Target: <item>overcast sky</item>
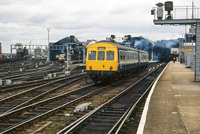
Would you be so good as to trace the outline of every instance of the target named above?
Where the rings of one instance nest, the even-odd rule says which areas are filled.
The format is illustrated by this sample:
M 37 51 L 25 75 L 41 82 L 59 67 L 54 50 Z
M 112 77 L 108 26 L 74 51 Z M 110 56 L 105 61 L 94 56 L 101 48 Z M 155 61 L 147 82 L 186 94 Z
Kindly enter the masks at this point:
M 176 39 L 181 37 L 185 30 L 183 26 L 157 26 L 153 24 L 153 18 L 155 17 L 150 14 L 150 10 L 159 2 L 166 2 L 162 0 L 95 0 L 0 0 L 0 41 L 2 44 L 3 52 L 10 52 L 10 45 L 17 43 L 27 44 L 31 44 L 46 45 L 48 41 L 48 35 L 47 28 L 50 28 L 50 42 L 55 42 L 67 36 L 74 35 L 81 41 L 85 41 L 88 39 L 92 39 L 101 40 L 113 34 L 119 37 L 129 34 L 133 36 L 142 36 L 151 40 L 154 41 L 162 39 Z M 192 0 L 174 0 L 174 6 L 192 6 Z M 200 8 L 200 1 L 195 0 L 195 5 Z M 185 15 L 185 11 L 183 11 L 179 14 Z M 178 17 L 178 10 L 176 15 Z

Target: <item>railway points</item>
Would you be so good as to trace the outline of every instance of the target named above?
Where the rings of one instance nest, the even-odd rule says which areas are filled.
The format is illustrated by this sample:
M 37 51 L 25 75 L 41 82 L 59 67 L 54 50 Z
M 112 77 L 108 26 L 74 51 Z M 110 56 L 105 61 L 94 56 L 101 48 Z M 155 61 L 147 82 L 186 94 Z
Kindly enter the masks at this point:
M 123 86 L 127 87 L 129 85 L 125 86 L 127 83 L 128 85 L 127 80 L 122 80 L 127 82 L 122 82 L 124 83 L 122 86 L 120 80 L 117 85 L 115 82 L 113 85 L 113 87 L 117 88 L 115 89 L 111 88 L 111 89 L 108 90 L 108 89 L 105 90 L 104 88 L 104 92 L 106 92 L 112 89 L 112 91 L 110 92 L 112 96 L 116 94 L 119 89 L 122 91 L 123 91 L 123 88 L 120 88 L 120 86 L 124 87 Z M 102 97 L 105 95 L 100 95 L 99 97 L 98 93 L 95 98 L 95 95 L 93 99 L 98 98 L 99 99 L 103 101 L 103 102 L 105 102 L 108 96 L 106 94 L 105 99 L 104 101 L 102 99 Z M 135 80 L 140 77 L 142 76 L 142 74 L 138 74 L 138 75 L 133 77 L 132 79 Z M 98 102 L 95 107 L 98 107 L 99 104 L 100 106 L 101 102 L 102 101 Z M 80 117 L 80 115 L 84 115 L 84 112 L 77 115 Z M 90 99 L 91 103 L 93 101 L 91 97 Z M 74 117 L 72 113 L 72 118 L 76 117 L 75 114 Z M 129 80 L 130 85 L 132 82 L 134 82 Z M 146 72 L 149 72 L 149 70 L 148 68 Z M 52 126 L 50 125 L 48 126 L 46 127 L 48 128 L 50 126 Z M 158 67 L 159 67 L 159 65 L 155 65 Z M 62 115 L 62 113 L 58 114 L 61 115 Z M 55 119 L 58 120 L 59 120 L 59 118 Z M 59 116 L 60 118 L 61 120 L 61 116 Z M 72 111 L 74 110 L 72 109 L 71 109 Z M 63 122 L 63 121 L 64 120 L 60 121 Z M 55 123 L 50 123 L 53 124 Z M 29 128 L 28 130 L 30 131 Z M 28 105 L 27 107 L 29 107 Z M 52 122 L 51 120 L 50 122 Z
M 13 117 L 13 115 L 11 113 L 13 113 L 13 112 L 16 113 L 14 114 L 14 117 L 20 113 L 17 112 L 18 110 L 22 110 L 23 111 L 22 109 L 24 109 L 25 108 L 26 110 L 25 110 L 26 112 L 25 113 L 27 112 L 28 109 L 29 109 L 32 111 L 33 110 L 32 108 L 34 108 L 34 106 L 31 106 L 36 104 L 31 104 L 26 106 L 24 105 L 24 106 L 22 106 L 21 108 L 17 106 L 16 108 L 12 108 L 12 110 L 10 110 L 9 111 L 1 115 L 1 118 L 2 120 L 7 118 L 8 119 L 7 117 L 9 117 L 9 116 L 11 117 Z M 140 75 L 139 74 L 137 76 L 134 76 L 134 79 L 136 79 L 136 77 L 138 77 L 139 79 Z M 113 91 L 111 92 L 112 95 L 116 94 L 114 92 L 117 92 L 115 91 L 113 92 Z M 5 126 L 5 123 L 1 124 L 0 126 L 2 126 L 2 127 Z M 120 88 L 115 84 L 114 85 L 116 88 Z M 38 99 L 38 101 L 41 101 L 42 104 L 42 102 L 41 99 Z M 23 123 L 22 121 L 20 124 L 24 124 L 25 122 Z M 147 69 L 147 72 L 151 70 Z M 99 98 L 101 100 L 101 97 L 99 98 L 98 96 L 97 98 Z M 4 129 L 5 130 L 5 132 L 8 130 Z M 153 64 L 149 68 L 153 68 L 151 67 Z M 46 96 L 47 98 L 46 99 L 48 99 L 48 97 Z M 97 107 L 98 105 L 94 106 Z M 38 105 L 41 105 L 41 104 L 38 104 Z M 28 113 L 27 116 L 29 116 Z M 11 114 L 11 116 L 9 114 Z M 120 85 L 120 82 L 119 82 Z M 54 96 L 56 97 L 55 95 Z M 31 97 L 30 100 L 31 100 Z M 54 97 L 52 99 L 53 99 Z M 4 125 L 2 126 L 2 125 Z M 15 127 L 13 126 L 13 127 Z M 155 65 L 156 66 L 156 65 Z M 142 70 L 141 71 L 142 71 Z M 125 80 L 126 81 L 126 80 Z M 59 84 L 60 85 L 60 84 Z M 62 84 L 61 85 L 62 85 Z M 100 86 L 101 87 L 101 86 Z M 113 94 L 114 93 L 114 94 Z M 59 96 L 59 95 L 58 95 Z M 76 95 L 75 95 L 76 96 Z M 26 98 L 26 97 L 25 98 Z M 88 98 L 88 97 L 87 97 Z M 17 99 L 17 98 L 16 98 Z M 32 98 L 33 99 L 33 98 Z M 56 100 L 56 99 L 55 100 Z M 92 100 L 91 100 L 92 101 Z M 105 101 L 106 101 L 106 100 Z M 45 103 L 45 102 L 44 102 Z M 27 104 L 28 104 L 28 103 Z M 37 103 L 36 103 L 37 104 Z M 99 104 L 100 104 L 100 103 Z M 28 109 L 27 109 L 28 108 Z M 32 110 L 31 110 L 32 109 Z M 73 111 L 73 110 L 72 111 Z M 23 113 L 23 112 L 22 112 Z M 32 114 L 31 114 L 32 115 Z M 7 116 L 8 115 L 8 116 Z M 6 116 L 6 117 L 5 117 Z M 21 119 L 20 120 L 21 120 Z M 31 119 L 32 120 L 32 119 Z M 9 124 L 9 123 L 8 124 Z
M 154 78 L 156 78 L 159 73 L 158 72 L 163 69 L 161 68 L 166 66 L 163 65 L 162 66 L 149 73 L 140 79 L 136 82 L 126 88 L 121 92 L 112 98 L 102 105 L 97 108 L 87 115 L 80 120 L 75 122 L 63 129 L 63 131 L 60 131 L 59 134 L 62 133 L 71 133 L 69 132 L 78 133 L 100 133 L 98 134 L 107 133 L 114 133 L 119 131 L 121 126 L 128 117 L 128 113 L 131 113 L 132 111 L 140 100 L 147 93 L 149 88 L 147 87 L 151 87 L 151 83 L 154 82 Z
M 157 125 L 156 118 L 162 119 L 162 117 L 149 117 L 151 116 L 155 116 L 155 112 L 151 112 L 151 103 L 155 104 L 157 99 L 162 99 L 158 101 L 163 104 L 170 98 L 171 98 L 169 102 L 174 102 L 179 103 L 184 106 L 180 108 L 173 106 L 172 109 L 175 111 L 171 111 L 172 118 L 171 116 L 169 117 L 173 122 L 173 116 L 183 116 L 184 111 L 178 111 L 181 110 L 185 110 L 185 103 L 180 101 L 182 101 L 185 99 L 180 99 L 187 93 L 180 91 L 183 86 L 177 85 L 180 84 L 184 84 L 185 87 L 187 83 L 188 84 L 193 84 L 195 83 L 191 81 L 195 79 L 192 76 L 193 72 L 184 67 L 184 65 L 178 63 L 178 62 L 174 63 L 170 62 L 167 68 L 164 72 L 157 84 L 151 100 L 150 101 L 150 107 L 147 115 L 147 119 L 146 123 L 148 123 L 149 119 L 153 119 L 156 125 Z M 51 116 L 53 120 L 46 119 L 47 116 L 43 115 L 41 117 L 47 120 L 45 121 L 50 123 L 42 129 L 41 127 L 34 128 L 35 132 L 38 128 L 38 132 L 44 132 L 49 130 L 53 124 L 57 124 L 59 126 L 60 123 L 54 121 L 54 118 L 59 121 L 60 118 L 62 123 L 70 125 L 73 121 L 77 122 L 75 121 L 79 118 L 81 119 L 91 112 L 93 111 L 93 109 L 98 107 L 104 103 L 107 103 L 108 100 L 105 98 L 112 98 L 112 97 L 108 95 L 104 95 L 99 92 L 95 95 L 94 99 L 93 97 L 80 102 L 72 106 L 72 104 L 67 110 L 65 110 L 69 112 L 64 112 L 65 114 L 58 112 L 58 115 L 56 117 L 53 113 L 48 115 Z M 15 117 L 16 121 L 20 119 L 16 118 L 17 117 L 19 116 L 21 121 L 21 118 L 24 118 L 18 115 L 20 113 L 23 115 L 24 112 L 28 114 L 24 114 L 30 119 L 28 120 L 33 121 L 33 124 L 37 123 L 37 122 L 42 124 L 42 121 L 38 120 L 39 119 L 34 119 L 36 116 L 40 118 L 40 112 L 38 112 L 37 107 L 45 104 L 45 99 L 47 99 L 47 101 L 50 101 L 50 98 L 53 99 L 52 102 L 58 100 L 53 98 L 57 97 L 62 96 L 62 93 L 66 94 L 61 90 L 59 92 L 55 91 L 54 92 L 52 87 L 52 90 L 46 91 L 48 95 L 42 95 L 44 96 L 44 100 L 43 100 L 41 95 L 45 93 L 42 93 L 38 99 L 37 99 L 39 102 L 32 100 L 36 98 L 34 97 L 28 98 L 30 98 L 30 102 L 26 100 L 26 104 L 19 104 L 12 107 L 6 111 L 2 111 L 1 116 L 1 120 L 8 119 L 9 116 L 13 118 L 12 121 Z M 120 119 L 114 126 L 110 131 L 117 131 L 118 133 L 125 132 L 126 134 L 127 130 L 132 130 L 133 132 L 137 132 L 137 128 L 139 124 L 140 119 L 138 119 L 138 115 L 141 115 L 143 110 L 139 110 L 139 111 L 136 109 L 143 109 L 144 106 L 140 106 L 141 102 L 144 105 L 144 101 L 146 97 L 145 96 L 144 100 L 137 104 L 137 106 L 133 106 L 132 110 L 126 112 L 124 114 Z M 73 112 L 76 106 L 83 104 L 84 103 L 90 103 L 93 108 L 86 109 L 86 111 L 75 113 Z M 159 62 L 150 62 L 149 66 L 145 69 L 142 69 L 139 71 L 144 72 L 150 72 L 161 66 L 162 65 L 157 63 Z M 151 129 L 154 127 L 147 124 L 145 124 L 144 127 L 144 133 L 156 133 L 156 129 Z M 157 110 L 156 111 L 161 114 L 156 114 L 156 116 L 160 115 L 161 116 L 165 115 L 165 118 L 167 113 L 166 111 L 157 111 L 161 108 L 163 110 L 167 110 L 161 107 L 161 104 L 156 105 L 159 106 L 158 110 L 154 108 L 157 106 L 153 106 L 153 111 Z M 113 86 L 116 87 L 110 91 L 113 97 L 117 94 L 117 91 L 116 89 L 120 89 L 120 86 L 126 86 L 124 85 L 120 85 L 120 81 L 118 86 L 115 82 Z M 181 126 L 175 128 L 181 128 L 181 132 L 183 132 L 184 128 L 187 132 L 190 131 L 185 128 L 189 128 L 188 127 L 182 126 L 179 124 L 178 120 L 183 122 L 184 119 L 179 117 L 180 118 L 176 117 L 175 119 L 176 123 L 180 125 Z M 18 129 L 18 125 L 26 125 L 26 123 L 22 121 L 21 123 L 8 128 L 10 129 L 2 129 L 3 134 L 5 131 L 9 130 L 10 131 Z M 160 92 L 166 95 L 164 98 L 158 97 L 159 98 L 153 97 L 156 91 Z M 165 89 L 168 91 L 162 92 L 157 89 L 157 85 L 161 85 L 164 83 L 165 88 L 161 88 L 159 89 Z M 135 123 L 134 127 L 129 124 L 131 120 L 130 118 L 134 118 L 135 119 Z M 70 66 L 75 69 L 81 69 L 85 67 L 84 63 L 81 68 L 78 68 L 80 67 L 76 65 Z M 133 77 L 135 80 L 140 78 L 143 74 L 138 74 Z M 167 95 L 172 95 L 172 93 L 164 93 L 167 92 L 172 91 L 172 89 L 174 93 L 176 89 L 176 93 L 173 94 L 173 98 L 172 96 L 168 98 Z M 193 85 L 195 89 L 191 90 L 198 94 L 197 87 L 198 89 L 198 82 L 196 87 Z M 61 83 L 55 83 L 55 85 L 62 86 L 62 85 L 67 82 L 61 81 Z M 73 119 L 69 122 L 64 123 L 66 117 Z M 48 107 L 43 109 L 44 112 L 44 109 L 48 109 L 53 106 L 57 106 L 54 104 L 50 105 L 52 106 L 46 106 Z M 181 74 L 182 76 L 184 75 L 188 77 L 188 79 L 183 78 L 179 75 Z M 31 127 L 27 126 L 26 130 L 31 131 Z M 8 123 L 4 122 L 3 124 L 0 124 L 0 126 L 3 125 L 2 127 L 6 125 Z M 59 79 L 58 78 L 54 78 L 54 82 L 59 81 Z M 61 131 L 64 128 L 62 127 L 61 126 L 60 130 L 58 128 L 57 132 Z M 137 117 L 131 115 L 135 113 L 138 113 Z M 119 110 L 116 109 L 115 112 L 120 113 Z M 29 110 L 34 112 L 32 113 L 27 113 Z M 24 131 L 22 128 L 24 127 L 20 127 L 20 131 Z M 95 102 L 95 98 L 99 100 L 98 102 Z M 169 127 L 164 129 L 168 129 L 172 126 L 172 123 Z M 163 127 L 161 129 L 166 126 L 164 125 L 159 125 Z M 107 89 L 105 91 L 107 92 L 111 89 Z M 64 77 L 60 77 L 60 79 L 66 78 Z M 166 86 L 167 85 L 172 88 L 171 89 Z M 151 79 L 151 76 L 146 78 Z M 5 104 L 1 103 L 2 107 Z M 168 107 L 163 105 L 163 107 L 167 108 Z M 16 111 L 21 110 L 21 113 Z M 3 90 L 2 86 L 0 90 Z M 121 91 L 123 91 L 123 88 L 121 88 Z M 171 104 L 170 106 L 169 104 L 169 108 L 171 108 Z M 197 116 L 198 114 L 199 113 L 194 114 Z M 111 117 L 107 119 L 111 120 Z M 126 124 L 126 127 L 124 127 L 124 124 Z M 166 134 L 168 132 L 170 132 L 166 130 Z M 188 123 L 181 123 L 183 124 L 187 124 Z M 173 132 L 176 131 L 174 128 Z M 127 80 L 125 80 L 128 85 Z M 166 84 L 164 80 L 168 81 L 166 82 Z M 102 86 L 97 84 L 97 86 Z M 188 118 L 189 117 L 185 117 L 185 119 Z M 126 108 L 125 112 L 126 111 L 128 109 Z M 144 82 L 142 82 L 145 86 Z M 76 85 L 74 88 L 76 89 Z M 16 99 L 20 99 L 18 98 L 16 97 Z M 67 116 L 65 117 L 61 117 L 63 116 Z M 136 119 L 138 120 L 136 123 Z M 43 123 L 45 123 L 44 121 L 43 119 Z M 125 128 L 128 126 L 129 128 Z M 147 79 L 146 82 L 148 83 Z M 11 86 L 7 86 L 10 87 L 11 89 Z M 49 95 L 52 94 L 53 96 Z M 139 95 L 135 95 L 138 96 L 139 98 Z M 61 105 L 64 104 L 63 102 Z M 109 86 L 108 82 L 106 85 L 108 84 Z M 192 87 L 192 85 L 189 86 Z M 185 97 L 188 98 L 188 97 L 189 96 Z M 194 122 L 197 123 L 197 122 L 198 121 Z M 179 132 L 178 129 L 177 132 Z M 73 77 L 73 72 L 72 75 Z M 116 90 L 116 91 L 112 91 L 115 90 Z M 102 99 L 104 98 L 105 100 Z M 166 100 L 161 100 L 164 99 Z M 152 115 L 150 114 L 153 113 Z
M 150 123 L 151 125 L 147 122 L 152 122 L 151 118 L 157 127 L 157 124 L 162 129 L 166 129 L 166 133 L 169 133 L 168 129 L 172 126 L 173 123 L 169 123 L 167 119 L 167 124 L 172 124 L 170 125 L 162 125 L 161 121 L 162 117 L 167 117 L 167 112 L 170 111 L 171 115 L 168 113 L 170 115 L 169 119 L 176 122 L 177 127 L 173 127 L 174 129 L 169 132 L 185 132 L 182 130 L 189 131 L 194 132 L 199 130 L 193 130 L 194 126 L 189 125 L 189 127 L 183 125 L 188 125 L 190 121 L 186 115 L 190 114 L 185 105 L 189 103 L 183 102 L 183 100 L 187 100 L 188 102 L 190 96 L 194 96 L 195 93 L 194 101 L 189 101 L 193 105 L 195 100 L 197 100 L 198 96 L 198 92 L 199 84 L 192 81 L 195 79 L 191 76 L 195 73 L 187 69 L 189 68 L 184 68 L 184 65 L 177 62 L 176 63 L 170 62 L 167 68 L 164 72 L 157 84 L 154 92 L 150 101 L 150 106 L 147 116 L 147 120 L 143 130 L 145 134 L 146 133 L 156 133 L 159 129 L 152 129 L 154 124 Z M 89 112 L 93 111 L 92 109 L 96 108 L 103 103 L 101 101 L 95 104 L 93 101 L 98 98 L 100 100 L 104 98 L 110 98 L 106 95 L 101 95 L 99 97 L 98 93 L 95 98 L 91 98 L 87 101 L 80 102 L 73 106 L 68 107 L 68 112 L 64 112 L 65 114 L 58 112 L 58 116 L 54 116 L 51 114 L 53 120 L 46 120 L 46 122 L 51 122 L 46 126 L 42 129 L 41 127 L 33 129 L 37 132 L 44 132 L 49 130 L 53 124 L 57 124 L 59 126 L 60 123 L 55 123 L 54 118 L 59 121 L 62 117 L 61 123 L 64 123 L 65 119 L 61 116 L 70 116 L 66 118 L 73 118 L 70 123 L 67 120 L 69 126 L 71 122 L 72 124 L 72 120 L 75 121 L 79 118 L 86 116 Z M 119 133 L 123 132 L 127 132 L 127 129 L 137 133 L 137 128 L 139 124 L 140 118 L 138 119 L 138 115 L 142 115 L 142 110 L 144 106 L 139 106 L 141 104 L 139 103 L 137 107 L 136 105 L 130 113 L 128 110 L 121 120 L 115 126 L 112 130 L 118 131 Z M 15 113 L 15 116 L 21 112 L 15 112 L 21 109 L 23 114 L 23 107 L 27 113 L 28 109 L 32 110 L 37 112 L 34 110 L 36 106 L 30 106 L 33 105 L 41 105 L 42 100 L 40 99 L 37 100 L 41 102 L 37 102 L 34 104 L 27 103 L 27 105 L 22 106 L 14 108 L 14 106 L 12 110 L 0 115 L 2 120 L 6 119 L 9 116 L 3 117 L 10 114 Z M 79 105 L 85 103 L 91 103 L 93 108 L 79 113 L 73 113 L 75 106 Z M 145 69 L 146 72 L 150 72 L 161 66 L 156 62 L 150 62 L 150 66 Z M 34 118 L 29 115 L 35 115 L 30 113 L 26 115 L 30 117 L 30 122 L 33 118 L 33 124 L 39 122 L 37 123 L 41 124 L 45 123 L 45 121 L 34 120 Z M 129 118 L 134 118 L 136 124 L 133 126 L 129 124 L 132 119 Z M 135 80 L 139 78 L 141 74 L 139 74 L 133 77 Z M 116 89 L 120 89 L 120 85 L 114 83 Z M 158 90 L 157 86 L 161 85 L 162 88 L 158 88 L 167 91 L 162 91 Z M 196 109 L 196 113 L 192 116 L 194 116 L 194 121 L 198 113 Z M 110 94 L 114 95 L 118 92 L 111 91 Z M 161 104 L 155 105 L 158 99 Z M 135 113 L 138 113 L 137 117 L 131 115 Z M 29 131 L 33 130 L 29 127 L 25 128 Z M 12 126 L 15 131 L 18 127 L 16 126 Z M 180 104 L 181 106 L 180 108 L 177 106 L 175 104 Z M 79 68 L 77 65 L 72 68 Z M 157 96 L 159 97 L 154 97 L 154 94 L 159 95 Z M 191 91 L 190 91 L 185 87 L 189 87 Z M 58 94 L 62 95 L 62 90 Z M 154 114 L 156 110 L 159 114 Z M 149 117 L 155 115 L 159 117 Z M 183 89 L 187 91 L 182 91 L 181 88 L 185 88 Z M 24 122 L 19 123 L 23 126 Z M 158 96 L 166 96 L 162 98 Z M 186 99 L 182 99 L 182 97 L 186 97 Z M 51 107 L 47 106 L 47 110 Z M 44 116 L 44 120 L 48 116 Z M 156 119 L 160 119 L 157 123 Z M 198 124 L 198 120 L 194 122 Z M 7 131 L 6 129 L 2 129 L 3 131 Z M 105 99 L 104 102 L 109 101 Z M 194 110 L 192 106 L 189 107 Z M 6 123 L 1 124 L 4 126 Z M 180 77 L 184 75 L 186 77 Z M 109 91 L 107 88 L 105 91 Z M 171 91 L 174 93 L 168 93 Z M 166 101 L 169 99 L 170 97 L 170 101 Z M 162 109 L 164 111 L 158 111 Z M 176 117 L 180 115 L 182 117 Z M 168 128 L 162 128 L 166 126 Z M 20 131 L 24 131 L 22 128 Z M 61 130 L 57 129 L 57 132 Z M 181 130 L 175 130 L 180 128 Z M 161 93 L 156 93 L 156 91 L 159 92 Z M 47 95 L 45 98 L 48 99 Z M 169 110 L 171 107 L 172 111 Z M 62 85 L 61 83 L 57 85 Z M 163 87 L 162 83 L 164 85 L 164 89 Z M 189 96 L 187 94 L 190 92 Z M 58 95 L 53 95 L 56 97 Z M 168 102 L 170 104 L 168 107 Z M 185 112 L 184 109 L 187 114 L 184 114 Z M 136 118 L 138 121 L 136 123 Z M 130 128 L 125 128 L 128 126 Z M 138 112 L 137 109 L 140 109 Z M 144 69 L 140 70 L 144 71 Z M 153 110 L 151 110 L 151 106 Z M 182 126 L 180 125 L 182 122 Z M 128 82 L 127 80 L 124 81 Z M 191 84 L 193 85 L 186 85 Z M 160 107 L 163 106 L 164 108 Z M 173 104 L 175 102 L 177 103 Z M 169 109 L 166 108 L 169 107 Z M 40 115 L 37 116 L 40 117 Z

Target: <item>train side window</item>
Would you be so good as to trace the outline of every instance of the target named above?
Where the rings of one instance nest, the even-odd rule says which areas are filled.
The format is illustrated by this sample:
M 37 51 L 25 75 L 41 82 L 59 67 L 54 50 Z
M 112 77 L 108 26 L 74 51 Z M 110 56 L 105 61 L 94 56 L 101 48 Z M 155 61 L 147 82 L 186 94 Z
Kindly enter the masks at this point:
M 123 59 L 121 60 L 125 60 L 125 53 L 123 53 Z
M 134 60 L 134 53 L 132 53 L 131 56 L 131 60 Z
M 96 51 L 89 51 L 89 60 L 96 60 Z
M 105 51 L 98 51 L 98 60 L 105 60 Z
M 123 54 L 120 50 L 120 60 L 123 60 Z
M 114 51 L 107 51 L 106 60 L 114 60 Z
M 138 59 L 138 53 L 135 53 L 135 57 L 137 58 L 134 59 Z

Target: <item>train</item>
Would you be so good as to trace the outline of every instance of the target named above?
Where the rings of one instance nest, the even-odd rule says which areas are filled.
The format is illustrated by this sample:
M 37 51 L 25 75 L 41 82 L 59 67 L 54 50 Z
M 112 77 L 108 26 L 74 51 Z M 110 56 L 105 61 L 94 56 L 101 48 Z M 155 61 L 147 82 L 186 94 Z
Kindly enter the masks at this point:
M 83 62 L 83 49 L 85 49 L 84 46 L 75 46 L 75 47 L 70 49 L 69 53 L 69 57 L 70 61 L 75 62 L 73 63 L 78 62 L 80 62 L 78 61 Z M 67 57 L 66 53 L 68 52 L 63 52 L 65 53 L 61 53 L 59 56 L 58 60 L 62 63 L 64 63 L 66 61 Z
M 100 41 L 98 42 L 87 46 L 86 65 L 86 70 L 91 79 L 96 83 L 99 81 L 104 82 L 105 82 L 121 79 L 124 75 L 129 74 L 140 68 L 147 66 L 148 66 L 149 63 L 148 52 L 134 48 L 125 46 L 122 44 L 118 42 L 106 41 Z
M 60 54 L 59 56 L 59 60 L 62 64 L 63 63 L 66 61 L 66 54 Z

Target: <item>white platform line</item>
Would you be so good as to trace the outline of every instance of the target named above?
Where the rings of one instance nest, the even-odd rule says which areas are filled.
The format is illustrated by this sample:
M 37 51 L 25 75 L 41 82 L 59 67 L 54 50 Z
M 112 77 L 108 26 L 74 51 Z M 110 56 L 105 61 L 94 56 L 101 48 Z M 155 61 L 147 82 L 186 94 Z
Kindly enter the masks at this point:
M 156 80 L 152 87 L 145 103 L 145 105 L 142 115 L 139 125 L 137 132 L 137 134 L 143 134 L 144 128 L 146 121 L 147 113 L 149 106 L 150 100 L 154 90 L 157 83 L 157 82 L 167 67 L 168 67 L 169 63 L 168 64 L 163 70 Z

